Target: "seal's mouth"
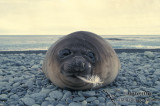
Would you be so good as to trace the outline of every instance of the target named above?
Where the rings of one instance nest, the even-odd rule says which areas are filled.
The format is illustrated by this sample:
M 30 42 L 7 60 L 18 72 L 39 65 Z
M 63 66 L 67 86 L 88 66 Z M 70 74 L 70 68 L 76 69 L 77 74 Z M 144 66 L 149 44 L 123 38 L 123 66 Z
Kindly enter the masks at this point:
M 86 83 L 97 84 L 102 84 L 103 83 L 100 78 L 101 77 L 99 77 L 96 75 L 91 75 L 93 76 L 89 75 L 84 76 L 74 75 L 68 75 L 67 77 L 75 78 L 76 79 L 80 79 L 82 81 Z
M 83 77 L 87 77 L 88 73 L 87 75 L 83 73 L 70 73 L 63 71 L 62 74 L 67 77 L 70 78 L 76 78 L 77 79 L 78 78 L 79 80 L 78 76 Z
M 69 75 L 66 77 L 74 78 L 78 78 L 77 75 Z

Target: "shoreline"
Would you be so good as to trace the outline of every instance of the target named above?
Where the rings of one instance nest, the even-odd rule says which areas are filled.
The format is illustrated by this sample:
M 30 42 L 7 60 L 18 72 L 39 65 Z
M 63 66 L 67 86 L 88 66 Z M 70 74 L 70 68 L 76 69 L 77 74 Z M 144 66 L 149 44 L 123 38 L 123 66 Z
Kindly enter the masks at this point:
M 128 53 L 142 53 L 146 51 L 156 52 L 160 52 L 160 49 L 113 49 L 117 52 L 115 53 L 121 53 L 123 52 Z M 0 54 L 22 54 L 20 53 L 29 54 L 40 54 L 40 53 L 44 54 L 48 51 L 46 50 L 28 50 L 26 51 L 0 51 Z

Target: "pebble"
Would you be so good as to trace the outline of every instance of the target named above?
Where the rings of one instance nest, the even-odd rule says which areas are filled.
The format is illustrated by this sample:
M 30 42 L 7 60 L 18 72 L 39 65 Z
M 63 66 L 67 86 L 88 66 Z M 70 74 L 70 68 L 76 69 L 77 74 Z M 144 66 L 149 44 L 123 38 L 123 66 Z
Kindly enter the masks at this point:
M 113 106 L 115 105 L 111 102 L 107 102 L 106 105 L 107 106 Z
M 99 100 L 95 100 L 94 99 L 93 104 L 97 105 L 101 102 Z
M 103 97 L 98 97 L 98 100 L 101 102 L 105 102 L 105 98 Z
M 19 105 L 34 106 L 64 106 L 68 105 L 73 106 L 77 105 L 86 106 L 106 106 L 104 105 L 110 106 L 114 105 L 109 98 L 108 95 L 103 92 L 99 92 L 99 89 L 95 90 L 79 91 L 71 91 L 62 89 L 53 85 L 44 75 L 44 74 L 40 68 L 42 67 L 44 56 L 44 54 L 23 54 L 23 56 L 18 54 L 3 54 L 0 58 L 0 64 L 1 62 L 0 69 L 0 105 L 9 106 Z M 112 84 L 107 86 L 106 89 L 109 89 L 108 92 L 116 97 L 116 101 L 115 101 L 117 105 L 130 105 L 130 102 L 123 101 L 119 102 L 117 99 L 125 97 L 129 98 L 126 92 L 130 92 L 131 90 L 136 92 L 143 91 L 148 91 L 152 92 L 151 98 L 159 98 L 160 84 L 159 80 L 160 76 L 160 70 L 159 66 L 160 60 L 158 57 L 160 54 L 158 52 L 146 53 L 127 53 L 117 54 L 120 58 L 121 64 L 121 69 L 116 79 Z M 158 105 L 157 102 L 150 102 L 147 104 L 155 106 Z M 116 89 L 121 89 L 117 92 Z M 135 97 L 137 96 L 132 96 Z M 137 104 L 132 104 L 135 105 Z
M 3 73 L 1 69 L 0 71 L 0 75 L 4 74 Z
M 143 75 L 139 75 L 139 77 L 142 83 L 146 83 L 146 77 Z
M 43 64 L 43 60 L 41 60 L 40 62 L 41 66 Z
M 105 103 L 101 103 L 97 106 L 106 106 Z
M 43 101 L 41 105 L 42 106 L 48 106 L 50 103 L 47 101 Z
M 17 62 L 13 64 L 16 66 L 21 66 L 22 65 L 21 61 L 17 61 Z
M 145 51 L 144 54 L 146 56 L 149 58 L 153 58 L 154 56 L 153 52 L 147 51 Z
M 89 102 L 93 101 L 97 99 L 96 97 L 90 97 L 85 100 L 88 102 Z
M 35 104 L 35 100 L 31 98 L 23 98 L 21 99 L 25 105 L 30 106 L 34 104 Z
M 18 87 L 20 84 L 20 82 L 17 82 L 13 84 L 13 87 Z
M 135 85 L 136 87 L 137 83 L 136 81 L 135 81 L 133 81 L 133 85 Z
M 81 101 L 85 100 L 85 97 L 77 97 L 73 98 L 73 101 Z
M 64 106 L 66 105 L 60 104 L 55 105 L 58 106 Z
M 1 87 L 9 88 L 8 85 L 9 87 L 9 83 L 5 82 L 0 82 L 0 87 L 3 88 Z
M 47 95 L 47 93 L 43 92 L 39 92 L 37 93 L 31 94 L 31 97 L 36 100 L 43 100 Z
M 19 98 L 20 97 L 16 94 L 13 95 L 9 97 L 14 100 L 18 100 Z
M 26 86 L 31 87 L 33 86 L 34 82 L 35 81 L 31 79 L 29 80 L 25 83 Z
M 78 95 L 81 97 L 83 97 L 83 95 L 82 91 L 78 91 Z
M 70 106 L 81 106 L 81 104 L 79 103 L 73 102 L 68 105 Z
M 160 76 L 160 69 L 156 69 L 154 73 L 154 75 L 156 75 Z
M 95 91 L 84 91 L 86 92 L 82 92 L 83 96 L 90 97 L 90 96 L 94 96 L 95 95 Z
M 49 93 L 49 96 L 52 98 L 60 100 L 63 96 L 63 93 L 59 91 L 53 91 Z
M 28 69 L 24 66 L 20 66 L 20 69 L 24 70 Z
M 34 65 L 30 68 L 35 69 L 39 68 L 39 66 L 38 65 Z
M 60 100 L 66 100 L 66 98 L 70 97 L 72 94 L 70 91 L 67 91 L 64 95 L 62 99 Z
M 31 105 L 34 106 L 41 106 L 38 104 L 33 104 L 35 105 Z
M 0 97 L 0 101 L 5 101 L 9 98 L 6 97 L 9 97 L 5 94 L 1 94 Z

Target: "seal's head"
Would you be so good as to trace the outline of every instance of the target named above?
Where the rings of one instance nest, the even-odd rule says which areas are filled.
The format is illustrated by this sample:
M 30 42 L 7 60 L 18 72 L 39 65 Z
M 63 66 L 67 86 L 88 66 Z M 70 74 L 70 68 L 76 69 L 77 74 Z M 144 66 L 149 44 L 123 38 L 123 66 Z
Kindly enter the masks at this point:
M 118 59 L 114 51 L 108 43 L 102 38 L 97 35 L 94 34 L 89 32 L 79 31 L 80 32 L 75 32 L 68 35 L 60 39 L 54 44 L 51 46 L 47 52 L 45 60 L 44 59 L 43 70 L 44 72 L 51 81 L 56 85 L 63 88 L 69 88 L 73 89 L 78 90 L 88 89 L 93 87 L 92 81 L 88 81 L 86 80 L 97 78 L 94 76 L 98 76 L 100 83 L 101 81 L 104 83 L 99 85 L 105 85 L 108 83 L 112 82 L 115 78 L 118 72 L 119 67 L 118 64 Z M 116 69 L 111 65 L 115 64 Z M 108 78 L 106 82 L 105 80 Z M 96 86 L 99 87 L 101 86 Z
M 74 48 L 76 49 L 71 48 L 69 49 L 70 48 L 65 49 L 67 48 L 60 50 L 57 57 L 58 57 L 57 61 L 58 60 L 60 64 L 60 70 L 63 75 L 66 76 L 67 80 L 74 82 L 75 80 L 73 79 L 77 79 L 77 76 L 80 76 L 85 77 L 90 76 L 92 75 L 92 71 L 94 67 L 95 61 L 95 56 L 93 52 L 89 50 L 82 50 L 82 48 L 76 48 L 78 49 Z

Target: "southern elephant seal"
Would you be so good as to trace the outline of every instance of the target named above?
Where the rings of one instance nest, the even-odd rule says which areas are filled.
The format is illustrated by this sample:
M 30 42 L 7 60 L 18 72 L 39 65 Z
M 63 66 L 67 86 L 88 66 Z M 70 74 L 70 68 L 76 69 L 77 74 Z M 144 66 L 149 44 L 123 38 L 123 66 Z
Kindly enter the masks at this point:
M 50 79 L 52 83 L 62 88 L 69 88 L 75 90 L 82 90 L 98 88 L 102 87 L 113 82 L 117 75 L 120 69 L 120 62 L 117 55 L 114 50 L 108 42 L 101 37 L 93 33 L 85 31 L 78 31 L 65 36 L 61 38 L 53 44 L 51 46 L 48 50 L 46 54 L 46 56 L 43 63 L 43 71 L 48 78 Z

